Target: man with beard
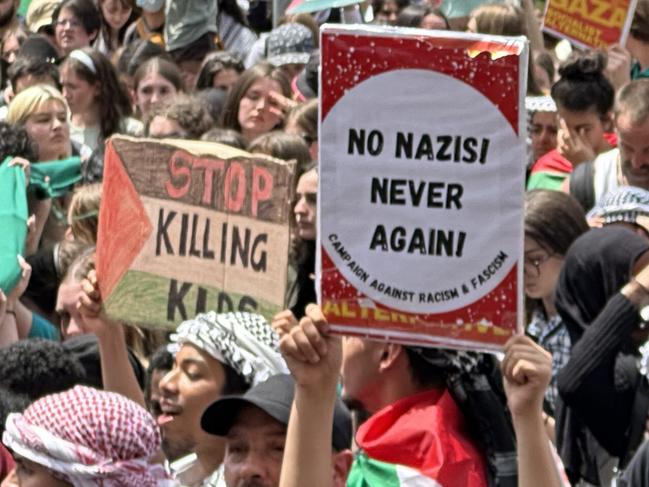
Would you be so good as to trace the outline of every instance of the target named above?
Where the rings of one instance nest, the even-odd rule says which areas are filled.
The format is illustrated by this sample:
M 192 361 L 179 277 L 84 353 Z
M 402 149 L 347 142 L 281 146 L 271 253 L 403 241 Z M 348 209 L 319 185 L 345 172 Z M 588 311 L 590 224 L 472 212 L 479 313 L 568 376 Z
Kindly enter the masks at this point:
M 621 88 L 616 97 L 614 117 L 619 147 L 600 155 L 591 163 L 585 163 L 576 168 L 569 181 L 569 192 L 578 199 L 584 208 L 588 210 L 601 200 L 606 194 L 620 186 L 635 186 L 649 191 L 649 79 L 639 79 L 631 82 Z
M 242 393 L 273 375 L 289 372 L 278 350 L 278 336 L 262 315 L 244 312 L 217 313 L 212 311 L 200 314 L 180 324 L 171 338 L 175 345 L 173 368 L 159 381 L 160 399 L 160 414 L 156 417 L 162 436 L 162 449 L 168 461 L 170 473 L 185 487 L 199 487 L 216 485 L 223 479 L 222 464 L 225 448 L 224 439 L 205 433 L 201 427 L 201 417 L 206 408 L 222 395 Z M 123 328 L 107 317 L 98 287 L 96 274 L 93 269 L 82 283 L 77 306 L 80 316 L 79 325 L 86 333 L 91 332 L 97 334 L 102 360 L 102 375 L 104 388 L 124 395 L 144 406 L 144 397 L 131 370 L 127 357 Z
M 288 374 L 278 374 L 251 388 L 242 396 L 221 397 L 204 412 L 202 419 L 202 427 L 209 433 L 226 437 L 226 453 L 223 461 L 225 486 L 230 487 L 279 487 L 283 456 L 289 418 L 296 391 L 299 397 L 300 391 L 299 386 Z M 352 463 L 353 456 L 351 451 L 352 429 L 351 415 L 340 399 L 335 399 L 332 408 L 330 432 L 326 448 L 317 450 L 317 456 L 326 455 L 331 459 L 327 473 L 333 487 L 345 487 L 348 473 Z M 317 412 L 316 408 L 309 408 L 309 412 Z
M 328 364 L 328 369 L 335 368 L 334 362 L 340 362 L 343 387 L 348 399 L 372 415 L 357 430 L 355 439 L 359 449 L 347 479 L 347 487 L 368 487 L 381 485 L 409 485 L 465 485 L 475 487 L 494 485 L 513 487 L 517 485 L 516 460 L 513 429 L 510 418 L 505 412 L 505 400 L 496 360 L 486 354 L 409 346 L 346 336 L 340 341 L 328 340 L 329 326 L 321 309 L 314 303 L 306 307 L 306 316 L 299 321 L 288 311 L 277 314 L 272 325 L 281 337 L 281 349 L 299 385 L 310 381 L 298 369 L 296 361 L 317 366 L 328 349 L 340 358 Z M 297 389 L 294 413 L 301 408 L 317 408 L 317 400 L 305 406 L 305 396 Z M 318 377 L 322 391 L 331 390 L 333 381 Z
M 173 368 L 161 380 L 159 386 L 161 395 L 160 408 L 162 413 L 158 418 L 163 440 L 162 448 L 168 460 L 173 461 L 171 468 L 183 485 L 192 486 L 215 485 L 222 477 L 221 465 L 225 449 L 224 439 L 205 433 L 201 427 L 201 417 L 206 408 L 222 395 L 243 393 L 250 387 L 275 374 L 288 372 L 285 363 L 278 351 L 278 337 L 261 315 L 240 312 L 220 314 L 209 312 L 182 323 L 171 338 L 179 347 L 174 359 Z

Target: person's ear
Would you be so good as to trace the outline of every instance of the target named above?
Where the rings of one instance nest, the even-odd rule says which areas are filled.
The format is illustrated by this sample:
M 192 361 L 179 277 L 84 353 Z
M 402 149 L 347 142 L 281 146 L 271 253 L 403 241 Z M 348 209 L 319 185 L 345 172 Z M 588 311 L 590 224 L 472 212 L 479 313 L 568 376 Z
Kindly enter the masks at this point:
M 345 487 L 347 482 L 347 478 L 353 462 L 353 454 L 351 450 L 347 449 L 333 454 L 332 458 L 333 470 L 333 487 Z
M 97 30 L 90 32 L 88 35 L 91 42 L 94 42 L 96 39 L 98 35 L 99 31 Z
M 391 369 L 403 355 L 405 351 L 402 346 L 397 344 L 391 343 L 387 343 L 383 345 L 379 366 L 379 370 L 382 372 Z
M 612 132 L 614 128 L 614 121 L 613 112 L 609 111 L 602 117 L 602 121 L 603 127 L 605 132 Z

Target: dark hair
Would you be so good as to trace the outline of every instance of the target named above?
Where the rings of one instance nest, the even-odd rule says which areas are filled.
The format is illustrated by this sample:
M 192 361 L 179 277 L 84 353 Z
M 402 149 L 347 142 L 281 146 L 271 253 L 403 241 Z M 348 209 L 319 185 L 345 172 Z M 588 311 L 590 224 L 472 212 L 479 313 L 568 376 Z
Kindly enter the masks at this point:
M 407 355 L 412 378 L 416 385 L 422 388 L 427 388 L 438 387 L 439 385 L 444 383 L 444 371 L 440 368 L 431 364 L 423 358 L 420 354 L 405 345 L 403 348 Z
M 16 342 L 0 350 L 0 386 L 4 387 L 12 392 L 27 395 L 31 400 L 35 400 L 46 395 L 66 390 L 81 382 L 85 379 L 85 372 L 79 360 L 62 347 L 61 343 L 40 339 L 30 339 Z
M 279 83 L 283 96 L 290 97 L 291 91 L 290 82 L 281 70 L 266 62 L 262 62 L 253 66 L 244 72 L 236 83 L 232 87 L 227 98 L 223 113 L 222 126 L 239 131 L 241 128 L 238 118 L 240 101 L 245 95 L 252 84 L 261 79 L 265 78 L 269 78 Z
M 224 144 L 238 149 L 245 150 L 246 146 L 246 141 L 240 133 L 231 129 L 225 129 L 216 127 L 209 130 L 201 136 L 201 140 L 206 141 Z
M 4 387 L 0 386 L 0 436 L 4 433 L 6 421 L 9 414 L 14 413 L 22 413 L 33 401 L 27 396 L 23 394 L 19 394 L 9 390 Z
M 297 105 L 290 110 L 287 116 L 287 120 L 293 120 L 303 132 L 308 139 L 304 138 L 305 142 L 309 145 L 318 140 L 318 100 L 315 98 L 304 103 Z
M 294 160 L 297 162 L 297 168 L 303 169 L 311 162 L 311 158 L 307 144 L 301 137 L 291 134 L 287 134 L 281 131 L 272 131 L 261 135 L 252 141 L 248 147 L 248 152 L 265 154 L 285 161 Z
M 145 122 L 145 133 L 148 135 L 151 122 L 157 116 L 168 118 L 178 123 L 187 134 L 189 139 L 198 140 L 206 132 L 211 129 L 214 123 L 208 111 L 197 97 L 182 94 L 176 96 L 168 102 L 154 107 L 147 116 Z
M 561 257 L 565 256 L 572 243 L 581 235 L 587 232 L 589 228 L 585 217 L 583 208 L 575 198 L 566 193 L 555 191 L 538 189 L 527 192 L 525 196 L 525 214 L 524 223 L 525 237 L 533 239 L 537 244 L 551 255 Z M 530 322 L 535 311 L 544 309 L 542 300 L 526 297 L 525 302 L 526 322 Z
M 118 58 L 116 67 L 119 73 L 123 73 L 129 76 L 133 76 L 142 64 L 154 57 L 163 58 L 168 61 L 172 62 L 170 57 L 163 48 L 159 45 L 143 39 L 136 39 L 123 48 Z
M 159 371 L 168 371 L 172 369 L 174 360 L 173 354 L 168 349 L 167 345 L 162 345 L 156 349 L 149 359 L 149 364 L 146 370 L 144 394 L 146 402 L 149 403 L 151 398 L 151 389 L 152 383 L 151 383 L 154 372 Z
M 595 111 L 600 117 L 604 117 L 611 111 L 614 101 L 615 90 L 603 73 L 606 63 L 606 58 L 604 54 L 594 51 L 574 54 L 559 68 L 560 79 L 552 86 L 551 95 L 557 105 L 567 110 L 575 112 Z
M 388 1 L 393 1 L 397 6 L 399 12 L 411 4 L 409 0 L 372 0 L 372 6 L 375 18 L 379 13 L 381 13 L 383 5 Z
M 12 125 L 5 122 L 0 121 L 0 165 L 7 156 L 21 157 L 31 162 L 38 161 L 38 148 L 35 142 L 30 139 L 25 129 L 21 126 Z
M 62 344 L 63 348 L 80 362 L 85 372 L 85 376 L 81 384 L 101 389 L 103 389 L 103 382 L 101 368 L 101 359 L 97 337 L 93 334 L 85 334 L 81 335 L 76 335 L 65 340 Z M 130 348 L 127 349 L 129 363 L 135 375 L 137 381 L 140 388 L 143 389 L 145 380 L 145 371 L 140 361 Z
M 218 120 L 221 118 L 227 97 L 227 92 L 221 89 L 215 88 L 208 88 L 196 92 L 195 95 L 203 104 L 208 111 L 213 120 Z
M 218 0 L 218 17 L 223 13 L 228 15 L 237 23 L 244 26 L 248 26 L 246 16 L 242 10 L 239 6 L 236 0 Z
M 69 9 L 82 24 L 87 34 L 98 33 L 101 27 L 102 18 L 99 10 L 93 2 L 89 0 L 63 0 L 56 8 L 53 13 L 52 18 L 54 22 L 57 22 L 61 12 L 65 9 Z
M 89 247 L 85 243 L 74 240 L 63 239 L 57 245 L 40 249 L 34 254 L 27 256 L 26 260 L 32 266 L 32 274 L 25 292 L 21 298 L 29 301 L 46 315 L 50 315 L 55 312 L 58 288 L 73 261 Z
M 245 378 L 228 365 L 224 363 L 220 362 L 225 374 L 225 378 L 222 390 L 221 391 L 221 395 L 228 395 L 243 394 L 250 388 L 250 384 L 245 379 Z
M 120 0 L 122 5 L 131 9 L 131 14 L 125 24 L 120 29 L 117 38 L 118 44 L 122 45 L 125 34 L 130 25 L 138 19 L 139 15 L 139 10 L 136 5 L 134 0 Z M 109 51 L 111 50 L 112 38 L 112 32 L 110 27 L 105 20 L 101 9 L 101 5 L 104 0 L 98 0 L 97 4 L 100 15 L 101 23 L 101 30 L 104 40 Z
M 59 74 L 57 66 L 53 63 L 42 59 L 31 57 L 24 57 L 18 56 L 13 64 L 8 68 L 8 77 L 15 94 L 16 92 L 16 85 L 18 80 L 25 76 L 41 77 L 48 76 L 52 78 L 56 87 L 60 90 Z
M 433 8 L 427 5 L 409 5 L 399 12 L 395 24 L 396 26 L 411 27 L 420 27 L 423 20 L 427 15 L 435 15 L 443 20 L 447 29 L 451 29 L 447 18 L 439 8 Z
M 168 81 L 175 87 L 177 91 L 182 91 L 183 87 L 183 79 L 180 71 L 176 64 L 161 57 L 153 57 L 141 64 L 134 74 L 133 89 L 136 90 L 139 84 L 144 77 L 151 73 L 157 73 Z
M 533 190 L 526 193 L 525 198 L 525 236 L 534 240 L 550 253 L 563 256 L 575 240 L 589 229 L 583 209 L 576 199 L 568 194 L 561 192 L 546 190 Z
M 123 86 L 119 80 L 115 69 L 108 58 L 94 49 L 88 47 L 80 49 L 92 59 L 96 73 L 79 60 L 69 56 L 63 61 L 62 69 L 68 65 L 73 69 L 77 76 L 91 84 L 98 84 L 101 93 L 94 100 L 99 106 L 101 136 L 104 140 L 119 131 L 122 119 L 130 115 L 132 111 L 131 100 Z
M 630 29 L 630 35 L 644 43 L 649 43 L 649 0 L 638 0 Z
M 239 73 L 244 72 L 244 66 L 242 60 L 226 51 L 217 51 L 207 55 L 204 60 L 196 82 L 196 89 L 199 90 L 211 88 L 213 87 L 213 81 L 216 75 L 221 71 L 227 69 L 233 69 Z

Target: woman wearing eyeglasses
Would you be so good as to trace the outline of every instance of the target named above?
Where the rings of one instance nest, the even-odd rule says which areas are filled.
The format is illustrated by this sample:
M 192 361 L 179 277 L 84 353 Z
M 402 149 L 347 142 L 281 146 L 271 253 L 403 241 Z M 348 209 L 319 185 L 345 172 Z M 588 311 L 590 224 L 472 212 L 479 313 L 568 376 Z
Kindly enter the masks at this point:
M 76 49 L 88 46 L 95 40 L 99 32 L 101 25 L 101 17 L 99 11 L 93 2 L 89 0 L 64 0 L 58 6 L 54 12 L 53 17 L 55 28 L 55 38 L 57 46 L 62 56 L 66 55 Z
M 588 227 L 582 208 L 574 198 L 564 193 L 546 190 L 537 190 L 526 193 L 525 208 L 524 280 L 528 319 L 527 333 L 552 354 L 553 368 L 550 386 L 547 390 L 545 409 L 547 414 L 554 416 L 555 404 L 557 393 L 556 377 L 559 371 L 568 361 L 570 354 L 570 338 L 555 307 L 554 296 L 564 257 L 570 246 Z

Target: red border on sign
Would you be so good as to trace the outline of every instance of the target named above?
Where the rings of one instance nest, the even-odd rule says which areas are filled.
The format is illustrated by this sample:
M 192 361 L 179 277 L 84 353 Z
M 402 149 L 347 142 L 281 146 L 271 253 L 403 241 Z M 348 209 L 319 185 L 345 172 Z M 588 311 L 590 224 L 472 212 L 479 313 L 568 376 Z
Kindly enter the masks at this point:
M 519 78 L 508 80 L 506 75 L 518 72 L 519 60 L 514 46 L 486 41 L 480 42 L 462 39 L 433 38 L 422 36 L 407 38 L 388 36 L 374 36 L 370 48 L 371 57 L 364 55 L 368 47 L 364 44 L 367 38 L 352 34 L 331 33 L 323 32 L 321 46 L 323 63 L 322 67 L 321 104 L 323 121 L 338 100 L 350 89 L 377 74 L 399 69 L 419 69 L 432 70 L 451 76 L 472 86 L 498 107 L 518 135 L 518 105 L 511 103 L 512 97 L 518 100 Z
M 373 76 L 398 69 L 416 69 L 431 70 L 450 76 L 471 86 L 481 93 L 499 109 L 517 135 L 519 134 L 519 104 L 511 101 L 520 99 L 520 44 L 449 37 L 433 37 L 422 35 L 403 37 L 382 33 L 360 31 L 357 33 L 339 30 L 335 32 L 325 31 L 321 35 L 322 64 L 321 87 L 321 122 L 325 119 L 332 108 L 348 91 Z M 334 330 L 346 334 L 413 344 L 447 346 L 466 348 L 499 349 L 517 329 L 519 308 L 518 281 L 520 267 L 515 263 L 493 290 L 469 305 L 448 312 L 435 314 L 420 314 L 405 312 L 380 304 L 363 294 L 342 275 L 325 250 L 321 246 L 321 305 Z

